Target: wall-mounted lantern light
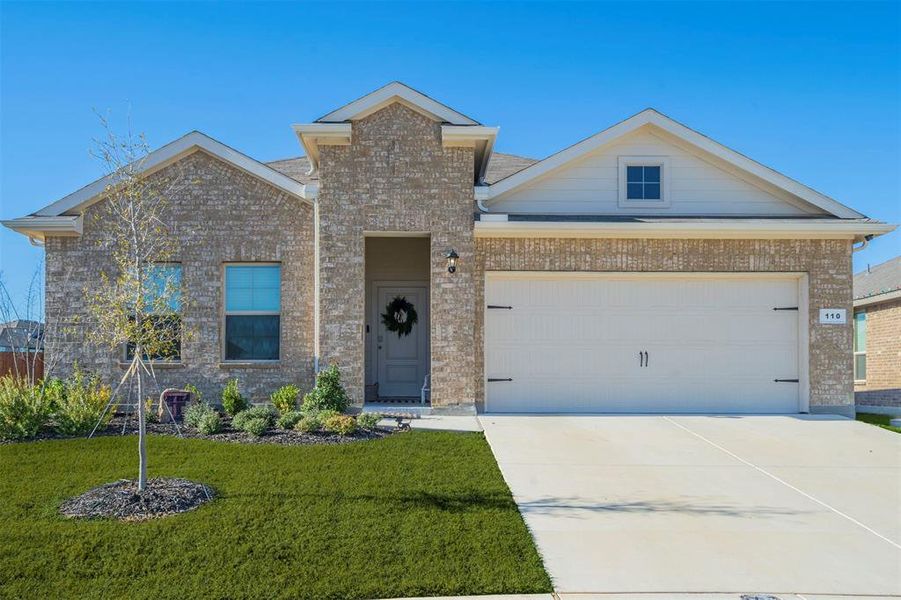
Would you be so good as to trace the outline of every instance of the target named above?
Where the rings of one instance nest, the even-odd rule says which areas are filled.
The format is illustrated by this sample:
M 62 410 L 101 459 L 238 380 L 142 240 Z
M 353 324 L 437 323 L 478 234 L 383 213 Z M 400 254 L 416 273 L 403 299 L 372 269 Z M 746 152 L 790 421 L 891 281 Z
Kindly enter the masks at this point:
M 457 261 L 459 257 L 455 250 L 451 248 L 445 254 L 447 261 L 447 269 L 449 273 L 455 273 L 456 269 Z

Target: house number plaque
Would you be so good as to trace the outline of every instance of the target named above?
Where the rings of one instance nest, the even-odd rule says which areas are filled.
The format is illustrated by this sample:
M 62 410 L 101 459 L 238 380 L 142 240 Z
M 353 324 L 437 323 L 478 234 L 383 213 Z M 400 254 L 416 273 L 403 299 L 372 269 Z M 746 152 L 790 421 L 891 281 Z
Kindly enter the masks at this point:
M 827 308 L 819 310 L 819 324 L 846 324 L 846 309 Z

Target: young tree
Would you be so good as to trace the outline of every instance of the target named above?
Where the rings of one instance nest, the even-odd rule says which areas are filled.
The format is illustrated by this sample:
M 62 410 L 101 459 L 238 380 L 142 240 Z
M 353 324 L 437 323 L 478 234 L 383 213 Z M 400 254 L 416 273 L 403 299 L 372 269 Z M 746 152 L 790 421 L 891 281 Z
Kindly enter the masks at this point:
M 11 373 L 15 378 L 24 380 L 31 385 L 35 385 L 41 377 L 38 377 L 39 366 L 44 367 L 48 366 L 43 361 L 45 326 L 43 322 L 43 291 L 42 264 L 35 268 L 22 304 L 15 302 L 0 272 L 0 321 L 6 324 L 16 323 L 16 328 L 10 327 L 6 328 L 0 341 L 0 346 L 8 347 L 12 358 Z
M 174 357 L 179 353 L 184 330 L 181 315 L 186 301 L 179 270 L 171 262 L 177 252 L 177 239 L 166 221 L 169 198 L 186 183 L 174 165 L 146 177 L 144 173 L 149 148 L 143 135 L 134 136 L 130 131 L 122 138 L 113 133 L 107 120 L 100 117 L 106 136 L 95 141 L 94 154 L 104 165 L 109 181 L 91 224 L 99 234 L 99 244 L 109 260 L 109 270 L 102 269 L 99 284 L 84 290 L 91 322 L 86 334 L 89 340 L 108 346 L 114 352 L 126 347 L 130 364 L 121 383 L 132 379 L 136 382 L 139 458 L 138 491 L 144 491 L 147 479 L 145 389 L 148 377 L 156 383 L 152 361 Z

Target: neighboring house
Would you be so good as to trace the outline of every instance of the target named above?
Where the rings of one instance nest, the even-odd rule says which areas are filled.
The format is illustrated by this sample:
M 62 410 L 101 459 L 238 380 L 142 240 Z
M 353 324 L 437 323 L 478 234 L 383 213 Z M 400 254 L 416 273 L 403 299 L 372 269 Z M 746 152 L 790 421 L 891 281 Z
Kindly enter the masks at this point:
M 192 185 L 173 196 L 168 220 L 179 229 L 178 270 L 194 301 L 182 317 L 199 332 L 183 342 L 179 358 L 160 370 L 163 385 L 193 383 L 214 399 L 227 379 L 237 376 L 253 399 L 262 400 L 279 384 L 294 382 L 309 388 L 318 367 L 338 363 L 352 401 L 417 400 L 428 375 L 432 408 L 445 411 L 534 412 L 706 412 L 745 413 L 854 412 L 850 318 L 853 245 L 893 229 L 649 109 L 540 161 L 493 152 L 497 131 L 402 84 L 392 83 L 294 130 L 307 156 L 264 164 L 195 131 L 155 151 L 144 164 L 151 178 L 176 162 Z M 46 314 L 86 318 L 81 292 L 110 262 L 96 243 L 99 224 L 89 218 L 107 183 L 102 179 L 32 214 L 4 224 L 46 245 Z M 62 364 L 79 363 L 116 379 L 124 367 L 124 355 L 69 341 Z
M 37 352 L 43 350 L 43 333 L 44 327 L 42 323 L 33 320 L 17 319 L 0 324 L 0 352 Z
M 853 287 L 854 297 L 854 376 L 856 405 L 862 410 L 897 413 L 901 414 L 901 257 L 897 257 L 886 262 L 855 274 Z

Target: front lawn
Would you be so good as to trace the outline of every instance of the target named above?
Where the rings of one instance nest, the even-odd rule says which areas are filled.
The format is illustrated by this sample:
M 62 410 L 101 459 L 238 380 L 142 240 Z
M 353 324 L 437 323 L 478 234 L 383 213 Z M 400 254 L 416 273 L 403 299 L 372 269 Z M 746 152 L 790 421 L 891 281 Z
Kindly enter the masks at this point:
M 861 413 L 859 412 L 855 414 L 857 420 L 872 424 L 897 433 L 901 433 L 901 428 L 890 426 L 890 420 L 894 417 L 887 415 L 872 413 Z
M 0 596 L 12 598 L 380 598 L 401 596 L 549 592 L 552 586 L 483 435 L 440 432 L 410 432 L 375 441 L 343 445 L 290 447 L 234 444 L 158 436 L 148 438 L 149 476 L 178 476 L 209 484 L 218 494 L 215 501 L 185 514 L 136 523 L 66 520 L 56 513 L 60 502 L 99 484 L 136 476 L 137 443 L 134 436 L 9 444 L 0 447 Z

